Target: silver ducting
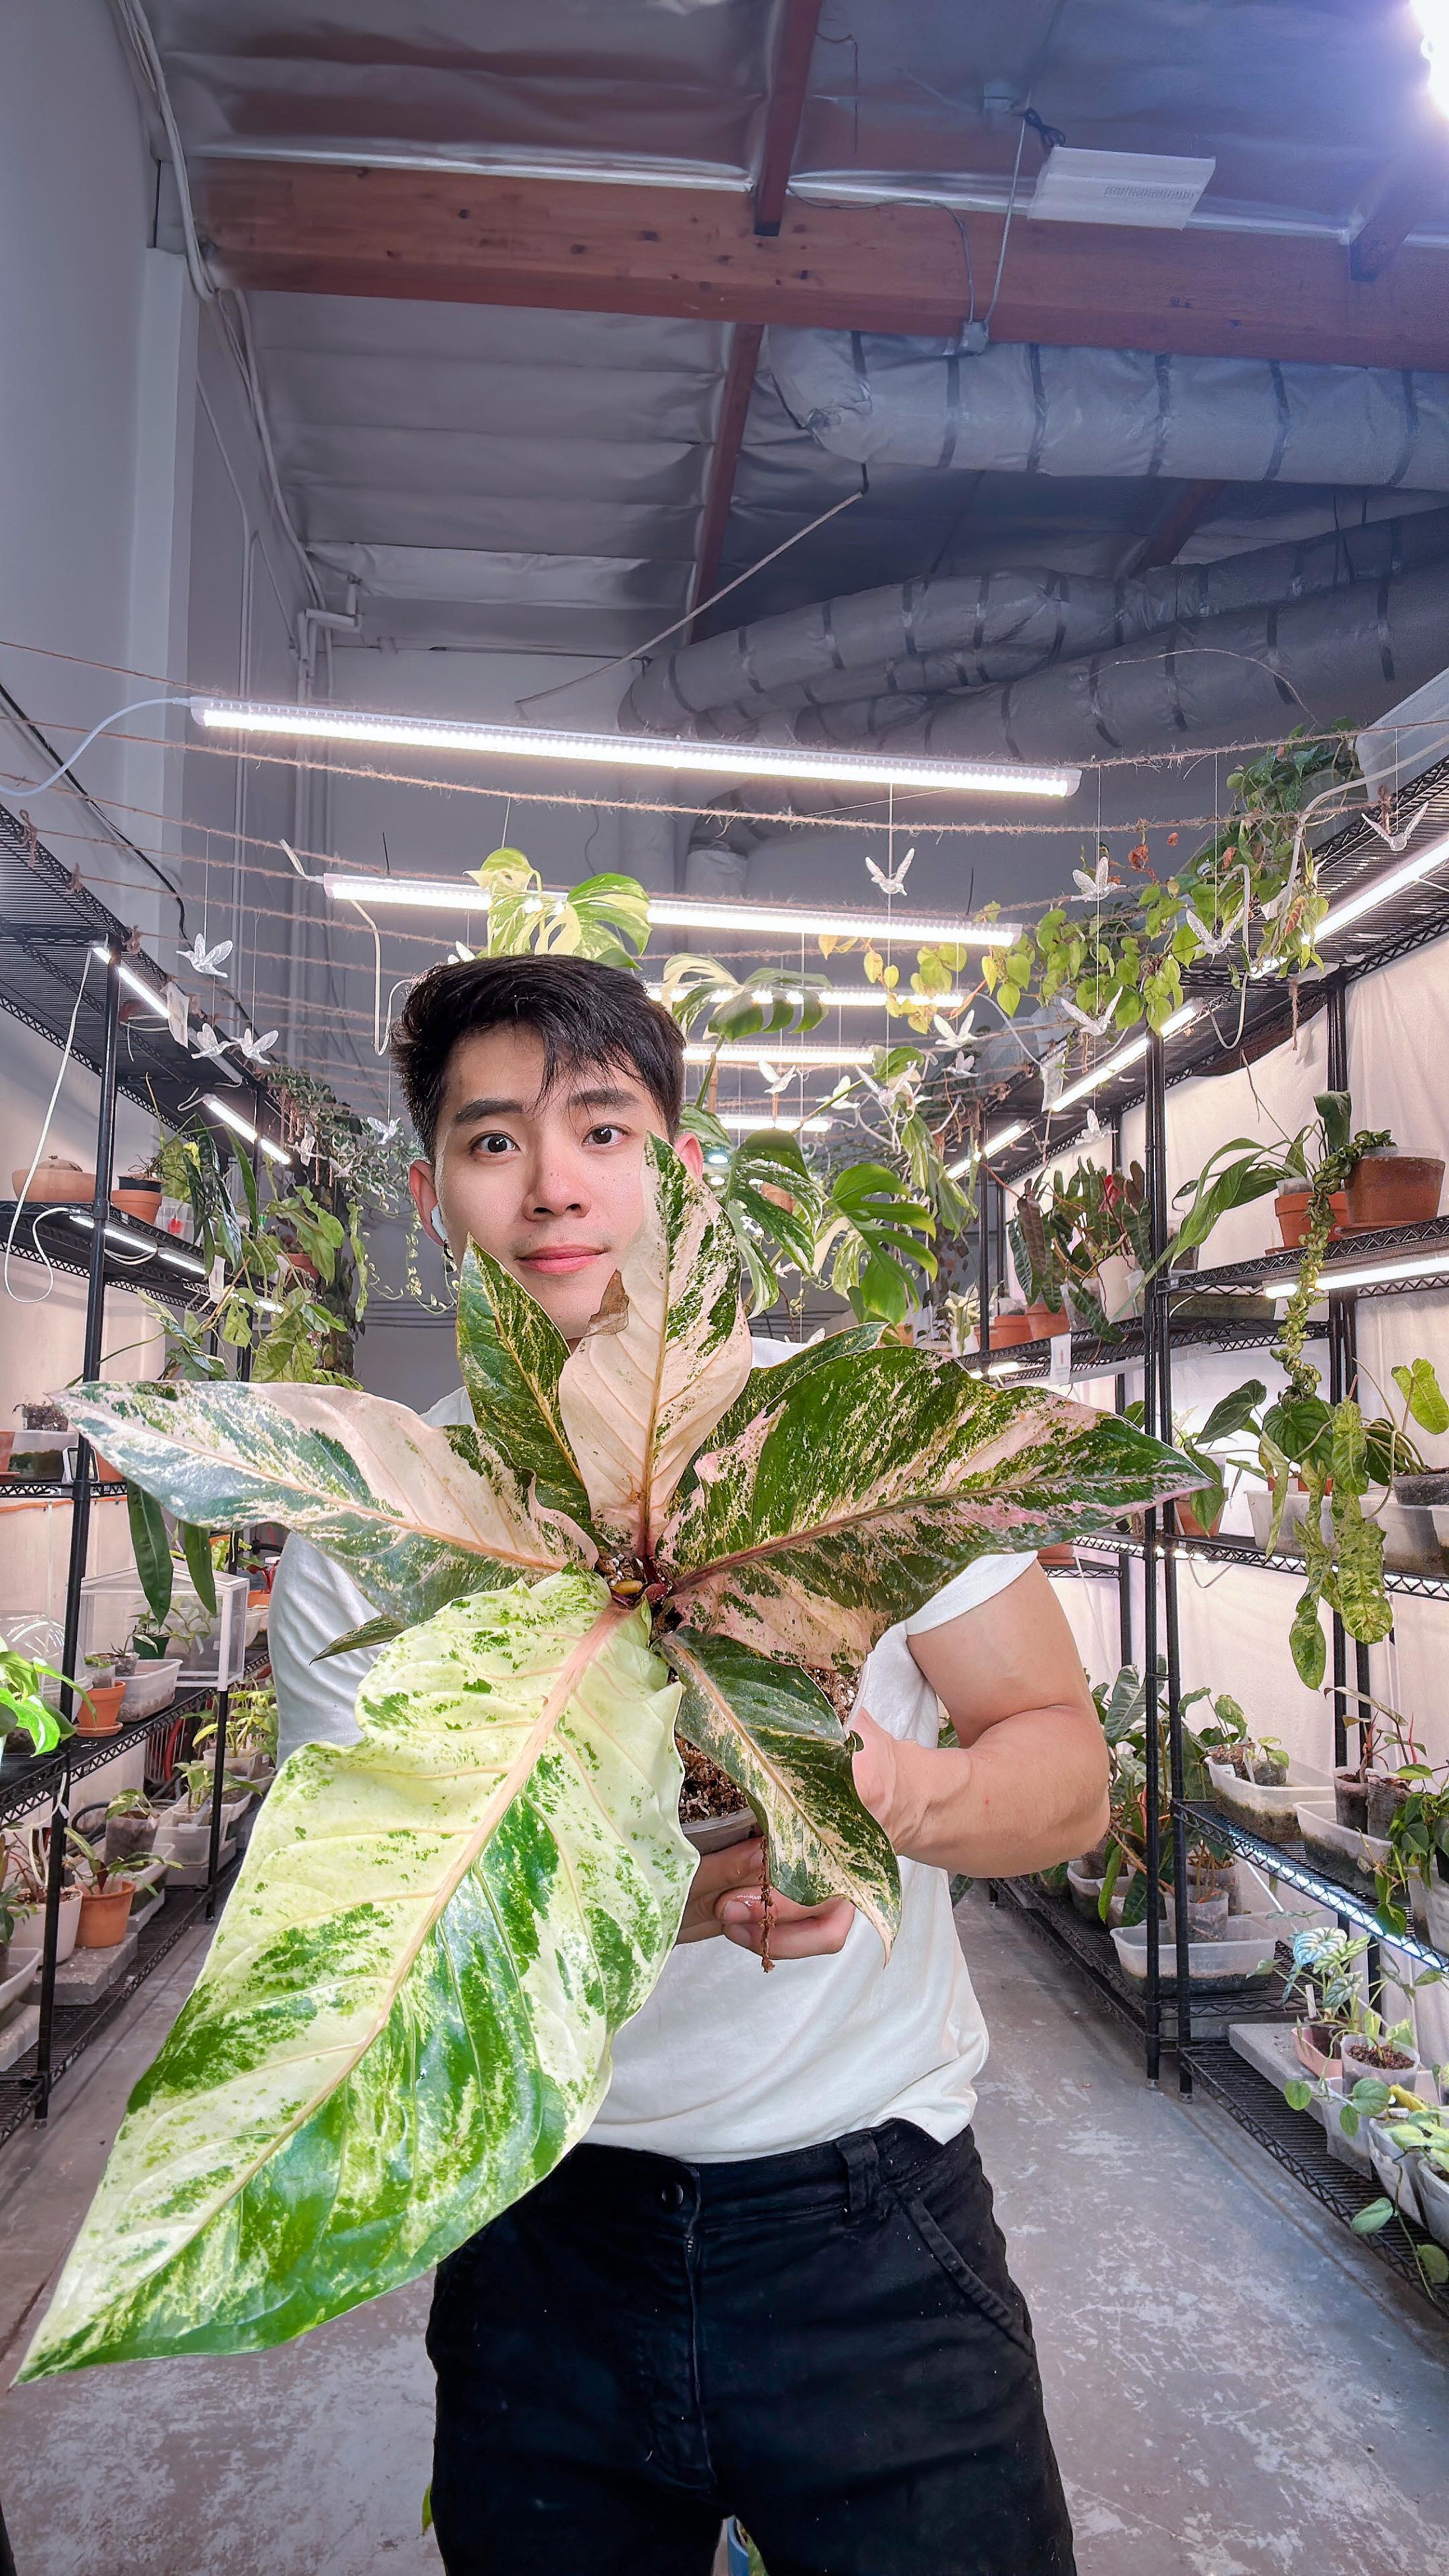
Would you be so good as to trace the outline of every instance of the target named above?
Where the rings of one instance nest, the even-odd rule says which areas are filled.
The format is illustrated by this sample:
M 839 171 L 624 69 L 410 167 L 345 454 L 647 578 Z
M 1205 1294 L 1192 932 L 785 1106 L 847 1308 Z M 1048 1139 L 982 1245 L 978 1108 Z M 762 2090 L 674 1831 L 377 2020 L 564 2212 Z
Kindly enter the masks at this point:
M 747 740 L 754 726 L 776 739 L 823 739 L 818 727 L 803 735 L 794 720 L 804 711 L 831 706 L 839 712 L 827 738 L 845 742 L 897 727 L 942 693 L 1007 683 L 1057 660 L 1128 643 L 1174 625 L 1303 597 L 1449 560 L 1448 509 L 1416 513 L 1194 566 L 1173 565 L 1118 582 L 1038 567 L 906 582 L 797 610 L 657 655 L 627 694 L 619 719 L 625 728 Z
M 978 355 L 964 355 L 949 341 L 771 328 L 766 360 L 788 412 L 830 453 L 854 463 L 1085 476 L 1300 483 L 1449 491 L 1449 378 L 1435 373 L 996 343 Z

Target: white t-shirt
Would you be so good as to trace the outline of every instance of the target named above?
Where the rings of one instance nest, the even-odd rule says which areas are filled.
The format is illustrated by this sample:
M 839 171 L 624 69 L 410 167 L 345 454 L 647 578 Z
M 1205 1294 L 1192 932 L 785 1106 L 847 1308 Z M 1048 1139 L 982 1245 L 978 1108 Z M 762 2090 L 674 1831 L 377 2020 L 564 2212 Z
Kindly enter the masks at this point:
M 614 2042 L 612 2080 L 590 2135 L 594 2143 L 648 2150 L 694 2164 L 790 2151 L 905 2117 L 942 2142 L 968 2125 L 989 2041 L 956 1934 L 945 1872 L 903 1858 L 901 1922 L 888 1963 L 877 1933 L 859 1915 L 837 1955 L 779 1962 L 768 1975 L 754 1954 L 723 1938 L 673 1948 L 651 1998 Z M 372 1657 L 365 1652 L 312 1665 L 317 1649 L 375 1614 L 347 1575 L 309 1543 L 292 1537 L 283 1552 L 272 1594 L 269 1629 L 283 1756 L 305 1741 L 355 1742 L 354 1696 Z M 909 1619 L 886 1632 L 864 1666 L 858 1700 L 895 1737 L 934 1746 L 939 1724 L 938 1700 L 910 1653 L 907 1640 L 990 1600 L 1036 1560 L 1030 1555 L 981 1557 Z M 435 1424 L 471 1419 L 466 1395 L 459 1389 L 427 1414 Z M 756 1339 L 756 1362 L 770 1364 L 791 1356 L 793 1346 Z

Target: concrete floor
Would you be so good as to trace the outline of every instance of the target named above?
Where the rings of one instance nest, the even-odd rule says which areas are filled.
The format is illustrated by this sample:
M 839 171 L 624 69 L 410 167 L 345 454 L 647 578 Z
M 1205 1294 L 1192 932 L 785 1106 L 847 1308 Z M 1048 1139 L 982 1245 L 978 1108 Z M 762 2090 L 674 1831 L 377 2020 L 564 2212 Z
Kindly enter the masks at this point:
M 1210 2104 L 1189 2109 L 1142 2086 L 1134 2044 L 1023 1926 L 972 1895 L 961 1911 L 964 1934 L 996 2042 L 976 2128 L 1021 2279 L 1034 2311 L 1052 2423 L 1077 2526 L 1079 2576 L 1377 2576 L 1424 2576 L 1441 2565 L 1449 2507 L 1449 2336 L 1402 2304 L 1392 2279 Z M 269 2357 L 124 2366 L 12 2392 L 0 2400 L 0 2493 L 20 2576 L 372 2576 L 437 2576 L 437 2550 L 418 2528 L 429 2467 L 431 2380 L 421 2341 L 428 2291 L 422 2286 L 384 2299 Z M 66 2082 L 48 2134 L 22 2134 L 0 2156 L 0 2386 L 8 2379 L 98 2172 L 129 2087 L 156 2047 L 196 1967 L 194 1945 Z

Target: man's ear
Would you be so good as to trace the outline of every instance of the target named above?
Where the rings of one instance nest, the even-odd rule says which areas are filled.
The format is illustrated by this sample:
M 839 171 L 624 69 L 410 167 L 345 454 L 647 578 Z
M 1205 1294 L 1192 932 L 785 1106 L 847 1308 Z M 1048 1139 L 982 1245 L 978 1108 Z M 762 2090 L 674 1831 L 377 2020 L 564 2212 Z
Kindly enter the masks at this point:
M 696 1180 L 702 1179 L 704 1170 L 703 1151 L 700 1139 L 692 1132 L 682 1132 L 675 1137 L 674 1150 Z
M 410 1163 L 407 1186 L 424 1229 L 431 1233 L 433 1229 L 433 1215 L 438 1206 L 438 1193 L 435 1185 L 432 1164 L 420 1158 Z

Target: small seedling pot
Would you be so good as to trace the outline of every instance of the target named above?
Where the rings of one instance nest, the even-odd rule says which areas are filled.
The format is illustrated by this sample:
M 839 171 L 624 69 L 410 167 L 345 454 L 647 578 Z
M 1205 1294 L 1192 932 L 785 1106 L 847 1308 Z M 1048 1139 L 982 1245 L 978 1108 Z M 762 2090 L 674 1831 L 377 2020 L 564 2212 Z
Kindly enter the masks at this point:
M 1403 2064 L 1379 2065 L 1362 2053 L 1371 2045 L 1358 2035 L 1347 2035 L 1343 2041 L 1341 2051 L 1342 2083 L 1345 2096 L 1350 2096 L 1358 2080 L 1369 2078 L 1423 2095 L 1427 2099 L 1435 2098 L 1432 2083 L 1425 2092 L 1425 2080 L 1428 2073 L 1411 2050 L 1399 2050 L 1394 2053 L 1407 2061 Z
M 745 1807 L 722 1817 L 680 1822 L 685 1836 L 702 1856 L 729 1848 L 756 1833 L 758 1829 L 752 1809 Z
M 1410 1784 L 1372 1773 L 1366 1783 L 1367 1832 L 1380 1840 L 1388 1840 L 1392 1819 L 1408 1796 Z
M 105 1826 L 104 1857 L 108 1865 L 139 1858 L 151 1854 L 154 1846 L 158 1820 L 155 1816 L 121 1815 L 108 1819 Z
M 134 1885 L 128 1881 L 99 1893 L 82 1889 L 76 1947 L 83 1949 L 100 1949 L 118 1946 L 124 1938 L 135 1892 Z
M 1338 2052 L 1342 2034 L 1330 2024 L 1300 2022 L 1294 2025 L 1293 2036 L 1295 2050 L 1300 2062 L 1311 2076 L 1336 2082 L 1341 2074 L 1341 2061 Z
M 124 1679 L 108 1683 L 91 1685 L 80 1699 L 76 1712 L 76 1730 L 79 1735 L 93 1736 L 113 1734 L 119 1730 L 126 1688 Z
M 1278 1191 L 1275 1200 L 1275 1211 L 1284 1248 L 1300 1248 L 1307 1238 L 1311 1192 L 1306 1187 Z M 1329 1205 L 1333 1221 L 1332 1233 L 1336 1234 L 1351 1220 L 1347 1192 L 1338 1192 L 1331 1195 Z
M 1421 2153 L 1415 2157 L 1415 2184 L 1424 2225 L 1437 2243 L 1449 2251 L 1449 2179 L 1442 2175 L 1426 2156 Z
M 58 1924 L 57 1965 L 71 1958 L 76 1948 L 83 1892 L 78 1888 L 67 1888 L 62 1891 Z M 38 1911 L 18 1923 L 10 1944 L 12 1968 L 18 1968 L 25 1956 L 38 1956 L 44 1945 L 44 1912 Z
M 1335 1818 L 1340 1825 L 1360 1833 L 1368 1832 L 1368 1814 L 1367 1810 L 1368 1784 L 1356 1772 L 1339 1768 L 1334 1775 Z
M 1445 1159 L 1383 1149 L 1362 1155 L 1347 1186 L 1348 1218 L 1354 1229 L 1378 1229 L 1428 1221 L 1438 1214 L 1445 1170 Z

